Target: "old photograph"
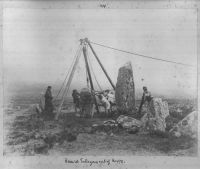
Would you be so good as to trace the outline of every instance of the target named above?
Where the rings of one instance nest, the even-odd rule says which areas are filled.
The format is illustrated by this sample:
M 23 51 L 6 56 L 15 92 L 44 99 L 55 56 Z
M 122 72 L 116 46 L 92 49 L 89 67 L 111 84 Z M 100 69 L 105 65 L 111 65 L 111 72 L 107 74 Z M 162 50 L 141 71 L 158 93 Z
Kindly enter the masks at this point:
M 98 8 L 87 9 L 29 8 L 3 8 L 3 90 L 4 94 L 3 117 L 3 157 L 16 156 L 126 156 L 175 156 L 196 157 L 198 153 L 197 76 L 197 9 L 191 9 L 110 9 L 106 8 L 106 3 L 102 3 Z

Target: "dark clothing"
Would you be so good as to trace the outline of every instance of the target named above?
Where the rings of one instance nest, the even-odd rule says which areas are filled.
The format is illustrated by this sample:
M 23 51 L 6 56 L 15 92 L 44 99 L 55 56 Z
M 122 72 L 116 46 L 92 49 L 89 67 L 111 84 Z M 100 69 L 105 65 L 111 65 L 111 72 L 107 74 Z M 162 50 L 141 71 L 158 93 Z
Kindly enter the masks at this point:
M 77 92 L 73 92 L 72 95 L 74 104 L 78 107 L 79 107 L 80 101 L 79 102 L 80 98 L 80 94 Z
M 93 99 L 92 94 L 88 91 L 81 91 L 80 96 L 80 101 L 81 105 L 84 105 L 93 104 Z
M 142 97 L 144 103 L 146 101 L 149 102 L 151 101 L 153 97 L 152 97 L 150 92 L 147 91 L 143 93 L 143 99 Z
M 143 104 L 147 101 L 149 104 L 153 98 L 151 95 L 152 94 L 148 91 L 144 91 L 141 102 L 138 113 L 141 113 L 142 108 Z
M 52 98 L 53 100 L 52 94 L 50 89 L 47 89 L 45 95 L 45 111 L 48 113 L 53 113 L 53 107 Z
M 82 91 L 80 93 L 80 104 L 81 116 L 87 116 L 89 114 L 90 114 L 90 116 L 93 111 L 93 96 L 91 92 L 87 89 L 82 89 Z

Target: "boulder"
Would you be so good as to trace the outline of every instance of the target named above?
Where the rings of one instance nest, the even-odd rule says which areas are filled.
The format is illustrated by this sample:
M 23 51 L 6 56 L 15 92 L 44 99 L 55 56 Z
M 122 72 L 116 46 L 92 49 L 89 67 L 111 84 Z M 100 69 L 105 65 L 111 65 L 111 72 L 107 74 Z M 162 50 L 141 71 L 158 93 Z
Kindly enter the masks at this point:
M 142 122 L 144 127 L 151 132 L 159 131 L 161 132 L 165 132 L 166 126 L 165 118 L 170 115 L 169 114 L 168 103 L 164 101 L 163 102 L 161 98 L 153 98 L 149 104 L 148 105 L 147 112 L 141 119 Z
M 94 108 L 93 103 L 94 105 L 94 99 L 92 93 L 88 90 L 90 89 L 84 88 L 83 88 L 80 93 L 80 102 L 81 116 L 89 116 L 87 115 L 91 116 L 93 114 Z
M 198 115 L 197 111 L 194 111 L 189 114 L 183 119 L 175 126 L 170 130 L 170 134 L 171 132 L 174 136 L 178 137 L 183 136 L 188 136 L 192 138 L 197 138 L 198 122 Z
M 92 132 L 90 133 L 104 132 L 109 134 L 112 133 L 117 133 L 119 131 L 118 128 L 118 123 L 114 120 L 108 120 L 106 121 L 105 121 L 101 124 L 93 124 L 92 127 Z
M 133 72 L 131 62 L 128 62 L 128 63 L 119 69 L 115 93 L 116 104 L 117 108 L 120 112 L 133 112 L 135 109 L 135 88 L 133 76 Z
M 120 115 L 117 119 L 116 121 L 124 128 L 127 129 L 129 129 L 136 126 L 137 127 L 141 127 L 142 126 L 142 122 L 138 120 L 128 116 Z
M 114 120 L 107 120 L 103 122 L 103 125 L 105 126 L 109 125 L 107 126 L 117 126 L 118 125 L 116 121 Z
M 160 117 L 164 119 L 169 115 L 168 103 L 166 101 L 162 101 L 162 99 L 160 98 L 153 98 L 150 105 L 150 110 L 152 110 L 151 113 L 152 114 L 157 118 L 161 118 Z

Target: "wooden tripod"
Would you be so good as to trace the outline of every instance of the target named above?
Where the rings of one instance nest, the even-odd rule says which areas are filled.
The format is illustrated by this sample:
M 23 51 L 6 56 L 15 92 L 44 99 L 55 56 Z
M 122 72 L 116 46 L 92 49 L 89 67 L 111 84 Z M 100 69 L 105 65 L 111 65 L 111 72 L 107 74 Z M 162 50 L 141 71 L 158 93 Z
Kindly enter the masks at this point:
M 87 38 L 83 39 L 80 39 L 80 49 L 77 53 L 77 57 L 74 64 L 68 80 L 64 91 L 64 95 L 68 92 L 70 86 L 76 69 L 78 63 L 81 55 L 81 51 L 83 51 L 84 58 L 86 67 L 86 70 L 89 77 L 89 80 L 91 88 L 91 92 L 93 93 L 94 91 L 94 87 L 92 78 L 89 65 L 88 62 L 87 50 L 86 46 L 88 45 L 90 48 L 97 61 L 102 69 L 107 78 L 114 90 L 115 90 L 115 86 L 108 74 L 98 57 L 91 44 Z M 64 102 L 64 96 L 60 104 L 58 108 L 57 115 L 56 113 L 55 119 L 57 120 L 61 112 L 62 106 Z M 99 110 L 96 98 L 94 97 L 95 104 L 97 112 L 98 114 L 99 112 Z

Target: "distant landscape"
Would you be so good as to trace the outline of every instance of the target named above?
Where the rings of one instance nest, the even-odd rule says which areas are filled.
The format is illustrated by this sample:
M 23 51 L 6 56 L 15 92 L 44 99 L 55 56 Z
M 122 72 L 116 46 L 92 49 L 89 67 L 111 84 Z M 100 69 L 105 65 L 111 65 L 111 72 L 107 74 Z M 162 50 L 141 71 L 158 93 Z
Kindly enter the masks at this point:
M 34 104 L 39 103 L 40 97 L 41 99 L 41 94 L 44 94 L 46 90 L 47 84 L 39 84 L 35 85 L 31 85 L 17 86 L 9 91 L 5 91 L 4 97 L 5 101 L 4 104 L 5 108 L 8 107 L 10 107 L 12 104 L 12 108 L 20 107 L 21 109 L 26 108 L 27 108 L 32 104 Z M 180 104 L 184 102 L 192 102 L 195 108 L 197 105 L 197 98 L 195 97 L 196 96 L 187 98 L 187 96 L 183 97 L 171 97 L 163 95 L 155 95 L 152 91 L 152 95 L 155 97 L 160 97 L 164 100 L 167 100 L 169 104 Z M 72 98 L 71 94 L 73 89 L 81 89 L 79 86 L 79 88 L 71 86 L 70 90 L 66 96 L 65 95 L 65 100 L 64 104 L 72 104 Z M 140 101 L 141 101 L 142 93 L 141 91 L 136 91 L 136 97 L 135 95 L 136 101 L 136 105 L 139 105 Z M 55 97 L 56 97 L 60 89 L 60 86 L 56 85 L 58 86 L 53 87 L 52 91 L 52 95 Z M 59 100 L 60 98 L 59 96 L 56 100 Z M 58 104 L 59 101 L 57 101 Z
M 59 122 L 53 121 L 44 121 L 40 118 L 38 119 L 35 111 L 31 108 L 33 104 L 38 104 L 41 96 L 41 92 L 45 92 L 47 86 L 43 85 L 39 86 L 33 86 L 17 90 L 10 95 L 4 106 L 4 155 L 9 155 L 13 154 L 20 155 L 27 155 L 46 154 L 75 155 L 79 154 L 88 155 L 112 155 L 116 154 L 123 155 L 127 154 L 134 155 L 171 155 L 192 156 L 196 156 L 197 152 L 197 140 L 184 137 L 176 138 L 166 137 L 162 138 L 155 136 L 139 134 L 133 135 L 128 135 L 123 131 L 119 131 L 112 136 L 108 133 L 92 134 L 88 133 L 89 126 L 96 123 L 101 123 L 106 120 L 112 119 L 116 119 L 116 115 L 112 117 L 108 118 L 98 116 L 93 119 L 81 119 L 76 117 L 73 108 L 72 97 L 69 95 L 65 97 L 65 101 L 63 107 L 72 111 L 61 118 Z M 166 130 L 168 131 L 181 120 L 190 113 L 195 110 L 197 110 L 197 99 L 170 98 L 159 96 L 164 100 L 168 102 L 170 116 L 166 118 L 166 123 L 167 125 Z M 43 133 L 55 132 L 63 132 L 63 126 L 72 126 L 70 130 L 76 133 L 78 132 L 78 141 L 68 143 L 66 142 L 57 144 L 52 148 L 48 147 L 41 152 L 37 152 L 32 146 L 35 144 L 34 139 L 38 140 L 37 136 L 38 130 Z M 141 95 L 136 95 L 136 107 L 139 107 Z M 59 97 L 54 105 L 58 107 L 59 101 Z M 53 95 L 56 95 L 58 91 L 53 89 Z M 121 149 L 117 150 L 120 145 Z M 45 128 L 41 128 L 42 126 L 46 126 Z M 80 130 L 84 130 L 80 134 Z M 54 133 L 52 137 L 56 137 Z M 89 139 L 91 143 L 87 143 Z M 39 138 L 43 137 L 42 134 Z M 111 144 L 112 141 L 115 144 Z

